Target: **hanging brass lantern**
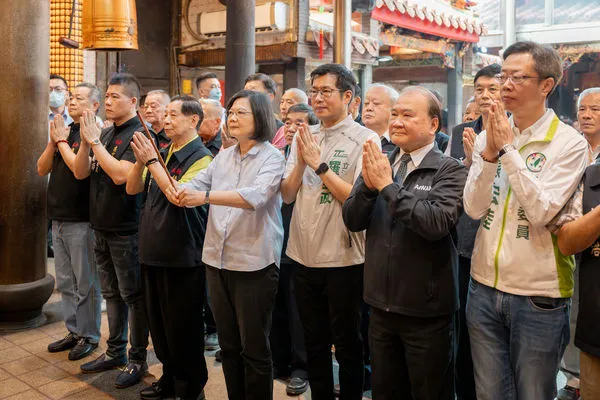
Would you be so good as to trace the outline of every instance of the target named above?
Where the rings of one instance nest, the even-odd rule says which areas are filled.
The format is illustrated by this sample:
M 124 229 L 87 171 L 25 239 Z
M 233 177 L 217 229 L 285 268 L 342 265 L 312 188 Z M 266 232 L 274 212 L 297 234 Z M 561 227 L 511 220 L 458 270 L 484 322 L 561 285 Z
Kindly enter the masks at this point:
M 137 30 L 137 20 L 135 0 L 86 0 L 83 4 L 83 14 L 82 18 L 83 30 L 83 48 L 90 50 L 117 51 L 124 50 L 138 49 Z

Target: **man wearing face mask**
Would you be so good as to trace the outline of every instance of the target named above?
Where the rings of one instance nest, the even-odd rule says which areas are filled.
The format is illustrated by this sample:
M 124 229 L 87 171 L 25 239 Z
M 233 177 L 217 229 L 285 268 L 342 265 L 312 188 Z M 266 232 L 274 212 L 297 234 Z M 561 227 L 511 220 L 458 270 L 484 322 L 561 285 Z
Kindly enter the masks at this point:
M 220 83 L 218 79 L 216 74 L 211 72 L 205 72 L 200 75 L 196 80 L 196 84 L 198 92 L 199 99 L 211 99 L 220 102 L 222 95 Z
M 74 122 L 69 114 L 66 106 L 66 102 L 69 97 L 68 85 L 66 81 L 62 76 L 55 74 L 50 74 L 49 87 L 49 124 L 53 121 L 55 115 L 61 115 L 63 118 L 66 126 Z

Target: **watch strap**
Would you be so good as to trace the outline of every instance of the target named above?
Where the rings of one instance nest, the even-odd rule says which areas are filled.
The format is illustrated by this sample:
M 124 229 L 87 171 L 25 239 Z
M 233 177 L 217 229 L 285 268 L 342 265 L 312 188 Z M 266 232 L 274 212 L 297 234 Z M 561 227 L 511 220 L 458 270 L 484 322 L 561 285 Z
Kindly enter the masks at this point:
M 329 168 L 328 164 L 323 162 L 319 166 L 315 171 L 316 174 L 319 175 L 320 175 L 328 171 L 329 169 Z

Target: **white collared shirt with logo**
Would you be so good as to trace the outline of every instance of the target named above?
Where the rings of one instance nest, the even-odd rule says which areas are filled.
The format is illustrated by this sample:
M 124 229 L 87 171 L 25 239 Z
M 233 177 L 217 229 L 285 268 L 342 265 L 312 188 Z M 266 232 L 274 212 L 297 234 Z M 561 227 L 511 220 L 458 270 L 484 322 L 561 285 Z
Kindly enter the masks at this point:
M 352 233 L 346 227 L 342 218 L 342 205 L 327 188 L 311 168 L 307 167 L 302 178 L 302 184 L 297 194 L 290 226 L 290 232 L 286 253 L 290 258 L 307 267 L 341 267 L 355 265 L 364 263 L 365 243 L 365 232 Z M 349 184 L 353 184 L 362 171 L 362 156 L 363 144 L 370 139 L 380 147 L 380 138 L 376 133 L 355 122 L 350 115 L 335 126 L 327 128 L 321 126 L 315 137 L 321 149 L 321 161 L 327 163 L 332 171 Z M 297 150 L 296 137 L 294 139 L 284 175 L 284 180 L 292 172 L 297 160 Z
M 515 134 L 514 143 L 518 151 L 508 151 L 497 164 L 483 161 L 481 154 L 486 144 L 486 131 L 481 132 L 476 139 L 473 160 L 464 191 L 465 212 L 472 218 L 481 220 L 472 257 L 471 275 L 476 281 L 504 292 L 522 296 L 569 297 L 573 294 L 574 258 L 562 255 L 558 249 L 556 237 L 549 231 L 547 226 L 563 207 L 577 188 L 588 161 L 588 146 L 586 140 L 572 128 L 559 121 L 554 112 L 549 108 L 542 117 L 530 127 L 521 132 L 515 126 L 511 116 L 510 122 Z

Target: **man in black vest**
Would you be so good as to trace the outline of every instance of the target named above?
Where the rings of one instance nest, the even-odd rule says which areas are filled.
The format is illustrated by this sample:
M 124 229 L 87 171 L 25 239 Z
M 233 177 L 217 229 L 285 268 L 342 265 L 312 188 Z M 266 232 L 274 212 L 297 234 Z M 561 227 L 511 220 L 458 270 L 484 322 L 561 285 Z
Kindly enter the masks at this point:
M 144 117 L 147 123 L 151 124 L 153 130 L 155 134 L 155 140 L 159 149 L 165 148 L 169 146 L 170 140 L 166 134 L 164 128 L 164 124 L 166 108 L 170 102 L 170 97 L 167 92 L 161 89 L 153 90 L 147 93 L 143 107 L 144 113 Z
M 456 249 L 453 239 L 455 225 L 462 210 L 462 193 L 467 174 L 465 167 L 458 161 L 442 154 L 434 141 L 441 119 L 440 104 L 432 93 L 423 87 L 408 87 L 402 91 L 393 109 L 390 130 L 392 141 L 399 147 L 386 158 L 374 143 L 368 142 L 364 145 L 362 171 L 343 207 L 343 219 L 349 230 L 355 232 L 366 230 L 366 241 L 364 279 L 364 299 L 371 307 L 369 340 L 372 357 L 372 379 L 373 397 L 378 400 L 415 399 L 454 400 L 454 375 L 452 357 L 453 339 L 453 315 L 458 309 L 457 283 L 455 277 L 457 258 Z
M 115 384 L 120 389 L 138 383 L 147 371 L 146 350 L 148 343 L 148 330 L 141 290 L 140 271 L 138 254 L 139 196 L 126 195 L 125 188 L 128 174 L 135 161 L 134 153 L 130 145 L 134 132 L 143 128 L 135 113 L 140 95 L 140 84 L 133 75 L 122 73 L 111 77 L 105 98 L 106 117 L 115 124 L 101 131 L 96 124 L 94 113 L 84 112 L 81 131 L 83 140 L 75 161 L 74 175 L 79 179 L 90 177 L 90 220 L 95 236 L 95 252 L 103 297 L 106 301 L 109 326 L 108 350 L 94 361 L 81 365 L 82 372 L 87 373 L 99 372 L 127 365 L 117 377 Z M 129 360 L 126 355 L 128 323 L 130 331 L 130 341 Z
M 455 375 L 457 400 L 476 400 L 475 385 L 469 337 L 466 322 L 465 314 L 470 273 L 471 259 L 476 235 L 479 225 L 479 220 L 473 220 L 463 212 L 456 227 L 457 231 L 457 247 L 459 258 L 459 267 L 458 274 L 460 307 L 457 325 L 457 347 L 455 355 L 456 371 Z M 496 77 L 501 71 L 500 65 L 493 64 L 483 68 L 477 72 L 474 80 L 475 92 L 475 101 L 480 110 L 481 114 L 476 120 L 458 125 L 453 129 L 449 147 L 451 156 L 462 161 L 468 168 L 471 163 L 471 156 L 475 138 L 484 128 L 488 112 L 493 101 L 501 101 L 500 90 L 501 86 Z
M 201 259 L 207 215 L 207 207 L 182 208 L 171 204 L 163 192 L 175 182 L 187 183 L 211 163 L 212 156 L 197 133 L 203 118 L 203 111 L 199 102 L 191 96 L 176 96 L 166 109 L 165 132 L 172 142 L 170 146 L 160 151 L 172 181 L 161 166 L 149 139 L 140 133 L 135 133 L 132 145 L 136 158 L 136 162 L 127 179 L 127 193 L 133 195 L 144 191 L 147 173 L 151 174 L 147 198 L 140 223 L 140 259 L 144 295 L 148 321 L 156 355 L 163 365 L 163 376 L 140 393 L 142 399 L 157 399 L 175 396 L 182 399 L 196 400 L 202 392 L 208 376 L 204 355 L 204 333 L 203 322 L 198 314 L 204 304 L 205 270 Z
M 38 161 L 38 174 L 44 176 L 51 172 L 47 195 L 47 213 L 52 226 L 57 287 L 62 297 L 61 305 L 68 334 L 62 339 L 48 345 L 48 352 L 58 352 L 70 349 L 68 360 L 78 360 L 88 355 L 96 349 L 100 340 L 101 310 L 100 287 L 93 254 L 94 238 L 89 218 L 90 179 L 77 180 L 72 172 L 76 156 L 80 148 L 80 119 L 84 110 L 97 110 L 99 106 L 100 92 L 97 87 L 88 83 L 81 83 L 74 88 L 68 111 L 74 122 L 67 127 L 62 114 L 56 114 L 50 125 L 50 140 Z

